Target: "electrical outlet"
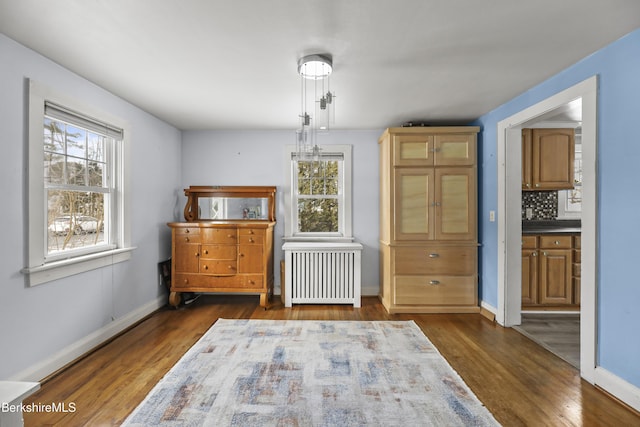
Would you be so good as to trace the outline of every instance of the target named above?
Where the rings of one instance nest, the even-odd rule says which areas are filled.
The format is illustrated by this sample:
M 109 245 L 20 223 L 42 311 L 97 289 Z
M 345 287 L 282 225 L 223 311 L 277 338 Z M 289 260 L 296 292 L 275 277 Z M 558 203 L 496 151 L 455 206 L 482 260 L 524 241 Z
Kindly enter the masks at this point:
M 533 209 L 531 208 L 526 208 L 525 211 L 525 215 L 528 220 L 530 220 L 533 216 Z
M 489 221 L 491 222 L 495 222 L 495 211 L 491 210 L 489 213 Z

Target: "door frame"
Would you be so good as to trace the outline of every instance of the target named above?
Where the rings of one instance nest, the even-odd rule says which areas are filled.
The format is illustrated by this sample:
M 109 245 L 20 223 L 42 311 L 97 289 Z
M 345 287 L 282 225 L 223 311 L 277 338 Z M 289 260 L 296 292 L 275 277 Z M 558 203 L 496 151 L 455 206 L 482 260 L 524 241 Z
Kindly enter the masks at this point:
M 521 324 L 521 237 L 522 233 L 521 214 L 521 173 L 522 163 L 521 130 L 524 124 L 546 113 L 577 99 L 582 98 L 582 164 L 583 168 L 581 230 L 581 257 L 580 366 L 581 377 L 594 385 L 597 360 L 597 309 L 596 305 L 597 289 L 596 285 L 597 269 L 596 261 L 597 239 L 597 97 L 598 81 L 597 76 L 593 76 L 499 122 L 497 126 L 498 198 L 498 301 L 496 321 L 506 327 Z

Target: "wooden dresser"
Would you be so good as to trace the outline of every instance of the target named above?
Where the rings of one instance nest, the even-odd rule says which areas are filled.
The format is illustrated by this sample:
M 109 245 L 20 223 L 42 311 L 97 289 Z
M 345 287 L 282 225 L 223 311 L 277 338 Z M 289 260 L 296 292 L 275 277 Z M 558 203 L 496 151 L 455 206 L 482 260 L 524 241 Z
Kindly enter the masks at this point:
M 172 270 L 169 303 L 176 307 L 181 301 L 181 292 L 260 293 L 260 305 L 266 307 L 273 292 L 274 277 L 273 264 L 273 232 L 275 224 L 275 187 L 216 187 L 192 186 L 184 191 L 187 198 L 184 215 L 187 222 L 172 222 L 168 224 L 172 231 Z
M 380 260 L 381 300 L 386 309 L 392 313 L 478 312 L 477 277 L 477 230 L 476 137 L 479 127 L 388 128 L 379 139 L 380 162 Z

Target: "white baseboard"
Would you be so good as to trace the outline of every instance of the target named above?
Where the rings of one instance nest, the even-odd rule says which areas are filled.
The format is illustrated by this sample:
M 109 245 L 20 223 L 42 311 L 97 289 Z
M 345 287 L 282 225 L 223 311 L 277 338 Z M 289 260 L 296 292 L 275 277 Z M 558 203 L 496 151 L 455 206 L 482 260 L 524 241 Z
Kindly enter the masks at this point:
M 51 356 L 12 376 L 9 380 L 16 381 L 40 381 L 50 375 L 67 365 L 106 341 L 155 311 L 165 305 L 167 301 L 166 296 L 161 296 L 157 298 L 110 323 L 70 345 L 62 349 Z
M 596 367 L 594 372 L 595 382 L 596 385 L 631 407 L 637 411 L 640 411 L 640 389 L 601 367 Z
M 497 308 L 496 308 L 489 304 L 484 301 L 481 301 L 480 306 L 484 309 L 491 313 L 495 316 L 497 312 Z

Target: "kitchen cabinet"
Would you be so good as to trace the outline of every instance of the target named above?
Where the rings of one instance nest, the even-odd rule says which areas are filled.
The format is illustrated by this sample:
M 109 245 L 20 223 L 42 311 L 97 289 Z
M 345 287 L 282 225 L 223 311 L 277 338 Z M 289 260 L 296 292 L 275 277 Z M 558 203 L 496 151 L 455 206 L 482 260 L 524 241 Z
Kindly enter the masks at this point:
M 522 237 L 522 307 L 549 306 L 579 306 L 579 299 L 576 300 L 574 255 L 575 251 L 574 244 L 574 236 L 567 235 L 542 234 L 544 235 L 528 235 Z
M 380 220 L 381 300 L 389 313 L 479 312 L 477 293 L 477 234 L 476 143 L 477 127 L 431 127 L 426 128 L 391 128 L 386 130 L 379 139 L 381 174 L 380 178 L 381 198 Z
M 556 129 L 544 128 L 538 129 L 522 129 L 522 191 L 540 191 L 574 189 L 575 130 L 568 128 Z

